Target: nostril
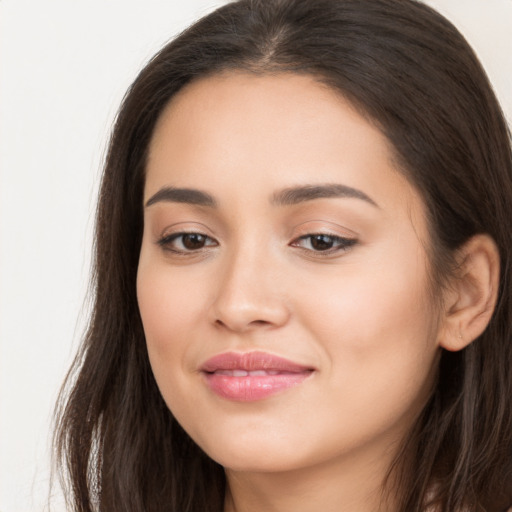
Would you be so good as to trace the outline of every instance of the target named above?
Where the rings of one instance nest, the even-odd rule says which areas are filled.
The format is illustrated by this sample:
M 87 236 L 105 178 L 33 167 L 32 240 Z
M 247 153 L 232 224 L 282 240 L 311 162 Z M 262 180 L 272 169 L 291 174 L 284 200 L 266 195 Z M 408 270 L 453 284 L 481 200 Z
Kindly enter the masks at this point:
M 252 326 L 261 326 L 268 325 L 272 322 L 270 322 L 263 320 L 253 320 L 255 321 L 251 321 L 245 325 Z M 222 327 L 229 328 L 229 325 L 220 319 L 215 319 L 215 324 Z
M 221 319 L 215 319 L 214 325 L 219 328 L 226 329 L 232 331 L 237 331 L 241 332 L 249 330 L 261 328 L 272 325 L 272 322 L 264 320 L 255 320 L 247 322 L 242 321 L 238 322 L 234 320 L 232 321 L 224 321 Z
M 266 325 L 270 323 L 270 322 L 262 320 L 257 320 L 250 322 L 250 325 L 255 325 L 257 326 L 262 325 Z

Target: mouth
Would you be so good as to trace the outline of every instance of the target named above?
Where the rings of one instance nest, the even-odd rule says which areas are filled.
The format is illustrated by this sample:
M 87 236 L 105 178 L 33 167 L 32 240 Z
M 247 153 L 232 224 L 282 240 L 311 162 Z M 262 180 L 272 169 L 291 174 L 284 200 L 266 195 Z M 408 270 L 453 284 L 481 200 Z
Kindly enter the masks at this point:
M 287 359 L 263 352 L 236 353 L 228 352 L 216 356 L 206 361 L 200 369 L 209 388 L 217 395 L 228 400 L 248 402 L 262 400 L 282 391 L 298 385 L 311 376 L 315 369 L 294 362 Z

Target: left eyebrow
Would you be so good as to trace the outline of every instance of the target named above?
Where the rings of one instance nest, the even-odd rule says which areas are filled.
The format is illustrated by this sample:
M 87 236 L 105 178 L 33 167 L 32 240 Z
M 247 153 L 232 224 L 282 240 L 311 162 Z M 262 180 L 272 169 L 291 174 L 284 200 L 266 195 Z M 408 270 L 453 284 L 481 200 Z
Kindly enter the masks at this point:
M 324 198 L 353 198 L 362 200 L 378 208 L 378 204 L 366 194 L 360 190 L 341 184 L 324 184 L 316 185 L 303 185 L 294 187 L 286 188 L 273 194 L 271 200 L 272 204 L 279 206 L 289 206 L 308 201 Z

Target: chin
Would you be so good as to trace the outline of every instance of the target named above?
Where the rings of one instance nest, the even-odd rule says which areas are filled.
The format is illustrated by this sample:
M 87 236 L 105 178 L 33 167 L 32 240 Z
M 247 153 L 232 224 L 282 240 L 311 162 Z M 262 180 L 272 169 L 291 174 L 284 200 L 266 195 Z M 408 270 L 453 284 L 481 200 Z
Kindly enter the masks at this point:
M 262 436 L 252 435 L 239 436 L 237 440 L 232 436 L 217 436 L 210 442 L 204 443 L 198 442 L 199 445 L 208 456 L 228 470 L 247 472 L 277 472 L 294 470 L 299 468 L 306 463 L 308 450 L 297 450 L 298 445 L 291 440 L 286 440 L 263 434 Z M 303 442 L 301 447 L 306 448 Z
M 300 460 L 295 458 L 291 459 L 282 456 L 276 453 L 272 454 L 266 451 L 260 453 L 239 453 L 219 454 L 218 458 L 212 458 L 227 470 L 230 471 L 248 473 L 273 473 L 294 471 L 303 467 Z

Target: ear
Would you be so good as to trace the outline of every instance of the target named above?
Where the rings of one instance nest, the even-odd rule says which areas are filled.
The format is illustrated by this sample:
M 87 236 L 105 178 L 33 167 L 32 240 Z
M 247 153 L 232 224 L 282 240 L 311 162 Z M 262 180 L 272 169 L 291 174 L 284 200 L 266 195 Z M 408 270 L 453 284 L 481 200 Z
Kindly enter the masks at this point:
M 439 342 L 440 346 L 450 351 L 457 351 L 463 349 L 484 332 L 494 311 L 497 299 L 499 284 L 499 251 L 493 239 L 484 233 L 472 237 L 458 252 L 457 258 L 459 263 L 457 275 L 453 277 L 444 297 L 444 316 Z

